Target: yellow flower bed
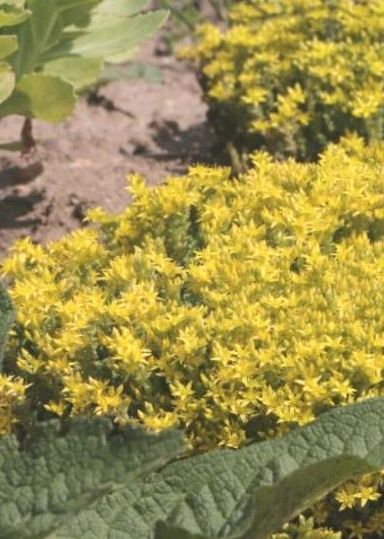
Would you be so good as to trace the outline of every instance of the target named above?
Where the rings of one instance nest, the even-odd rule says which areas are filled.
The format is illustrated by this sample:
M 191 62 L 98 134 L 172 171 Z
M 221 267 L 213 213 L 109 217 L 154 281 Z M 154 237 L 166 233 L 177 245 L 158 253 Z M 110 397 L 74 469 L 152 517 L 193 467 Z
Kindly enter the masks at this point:
M 293 156 L 305 160 L 313 160 L 329 141 L 336 141 L 348 131 L 356 131 L 367 140 L 383 139 L 384 133 L 384 2 L 380 0 L 252 0 L 235 2 L 230 14 L 231 21 L 228 29 L 221 31 L 211 23 L 201 26 L 198 42 L 187 54 L 198 60 L 201 69 L 211 117 L 219 134 L 224 141 L 232 143 L 239 151 L 264 148 L 280 156 Z
M 44 247 L 21 240 L 1 268 L 11 283 L 10 291 L 17 311 L 17 323 L 10 338 L 5 358 L 5 372 L 0 379 L 1 432 L 9 431 L 15 422 L 23 424 L 54 415 L 110 415 L 120 422 L 139 422 L 156 431 L 172 426 L 184 427 L 191 445 L 199 451 L 217 446 L 237 447 L 249 440 L 276 436 L 309 421 L 328 408 L 383 394 L 384 344 L 384 148 L 378 145 L 366 148 L 361 139 L 352 136 L 323 153 L 318 164 L 279 163 L 263 152 L 252 155 L 252 169 L 238 178 L 232 178 L 228 169 L 196 166 L 182 179 L 170 178 L 165 186 L 149 189 L 137 175 L 131 179 L 132 205 L 116 217 L 95 209 L 90 216 L 99 226 L 78 231 Z M 303 537 L 338 537 L 338 528 L 350 537 L 370 536 L 384 530 L 384 514 L 376 509 L 380 500 L 380 475 L 343 486 L 324 503 L 313 508 L 314 524 L 334 528 Z

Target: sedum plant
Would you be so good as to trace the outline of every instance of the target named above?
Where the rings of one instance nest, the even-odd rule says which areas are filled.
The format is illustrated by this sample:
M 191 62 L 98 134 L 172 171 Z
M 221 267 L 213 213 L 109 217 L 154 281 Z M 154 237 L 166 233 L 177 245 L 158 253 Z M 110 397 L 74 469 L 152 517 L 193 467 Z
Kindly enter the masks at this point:
M 380 0 L 359 1 L 355 0 L 253 0 L 233 3 L 231 11 L 229 28 L 221 30 L 211 23 L 201 26 L 197 43 L 187 54 L 198 61 L 203 86 L 210 109 L 209 115 L 221 139 L 227 146 L 237 167 L 241 165 L 241 158 L 254 148 L 264 148 L 280 157 L 293 156 L 302 160 L 314 160 L 329 142 L 334 142 L 347 132 L 355 131 L 370 142 L 384 137 L 384 3 Z
M 190 449 L 198 452 L 220 446 L 236 448 L 250 442 L 277 437 L 314 419 L 327 409 L 383 394 L 384 215 L 384 148 L 379 143 L 366 148 L 362 140 L 351 136 L 328 148 L 316 165 L 290 161 L 279 163 L 263 152 L 252 154 L 252 168 L 235 179 L 228 169 L 196 166 L 183 178 L 170 178 L 165 186 L 149 189 L 141 177 L 131 177 L 132 204 L 120 215 L 108 215 L 99 208 L 88 215 L 98 226 L 78 231 L 44 247 L 25 239 L 18 242 L 2 267 L 18 314 L 6 350 L 0 388 L 3 410 L 1 432 L 6 433 L 52 416 L 109 416 L 121 424 L 141 424 L 156 432 L 176 425 L 185 429 Z M 379 473 L 342 486 L 328 497 L 326 504 L 312 508 L 315 525 L 324 525 L 353 538 L 382 532 L 384 525 L 379 506 L 382 479 Z
M 105 63 L 119 63 L 127 61 L 132 55 L 136 47 L 155 32 L 165 19 L 167 13 L 163 10 L 146 13 L 139 13 L 148 2 L 144 0 L 0 0 L 0 119 L 13 114 L 24 116 L 27 120 L 22 136 L 25 151 L 31 143 L 30 120 L 35 118 L 50 122 L 60 122 L 71 114 L 79 91 L 96 83 L 102 72 Z
M 339 408 L 321 416 L 314 424 L 297 430 L 280 439 L 253 444 L 237 451 L 218 450 L 196 457 L 185 458 L 185 451 L 179 431 L 169 431 L 155 437 L 131 428 L 116 429 L 107 421 L 72 420 L 64 426 L 55 421 L 40 424 L 20 443 L 14 436 L 0 439 L 0 536 L 4 539 L 51 538 L 82 539 L 118 537 L 122 539 L 231 539 L 266 539 L 270 534 L 341 482 L 361 474 L 381 470 L 384 466 L 384 399 L 373 399 L 353 406 Z M 297 522 L 285 527 L 275 539 L 288 537 L 287 532 L 301 538 L 338 539 L 340 535 L 325 529 L 313 530 L 313 520 L 301 516 Z M 175 460 L 184 454 L 184 460 Z

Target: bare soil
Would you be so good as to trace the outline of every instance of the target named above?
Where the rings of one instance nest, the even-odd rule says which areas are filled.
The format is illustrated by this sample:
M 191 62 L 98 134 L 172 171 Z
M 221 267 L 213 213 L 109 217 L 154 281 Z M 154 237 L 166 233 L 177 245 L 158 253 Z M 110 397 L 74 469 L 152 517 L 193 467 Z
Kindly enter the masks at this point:
M 34 133 L 39 142 L 37 153 L 26 157 L 0 150 L 0 258 L 4 256 L 7 250 L 17 238 L 28 236 L 39 242 L 50 241 L 81 225 L 86 210 L 91 207 L 101 206 L 112 212 L 120 212 L 129 202 L 129 195 L 126 190 L 126 176 L 133 171 L 143 174 L 150 185 L 161 184 L 167 176 L 183 174 L 192 163 L 210 163 L 218 159 L 214 154 L 215 138 L 206 120 L 206 108 L 192 67 L 171 57 L 159 54 L 159 42 L 153 41 L 141 53 L 141 60 L 161 69 L 163 81 L 159 84 L 142 80 L 114 82 L 103 88 L 101 93 L 115 110 L 88 104 L 84 97 L 79 101 L 75 114 L 67 121 L 57 126 L 34 122 Z M 0 123 L 0 143 L 19 139 L 22 118 L 10 117 Z

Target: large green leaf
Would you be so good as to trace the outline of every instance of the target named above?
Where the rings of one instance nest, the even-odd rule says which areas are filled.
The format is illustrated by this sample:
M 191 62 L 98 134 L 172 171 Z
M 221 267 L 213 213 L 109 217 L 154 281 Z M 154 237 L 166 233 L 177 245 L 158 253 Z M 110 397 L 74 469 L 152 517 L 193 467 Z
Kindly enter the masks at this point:
M 41 425 L 21 445 L 13 438 L 1 438 L 0 444 L 0 539 L 47 538 L 56 537 L 55 531 L 63 527 L 65 523 L 98 499 L 124 486 L 135 491 L 139 478 L 145 478 L 179 455 L 183 448 L 180 433 L 168 432 L 158 436 L 150 436 L 141 431 L 128 428 L 120 432 L 114 430 L 108 421 L 72 420 L 66 430 L 61 432 L 59 422 L 55 421 Z M 93 536 L 101 539 L 101 534 Z
M 167 12 L 163 10 L 157 11 L 131 17 L 100 27 L 98 26 L 90 30 L 89 32 L 53 49 L 45 58 L 46 60 L 55 58 L 67 54 L 77 55 L 85 57 L 101 57 L 108 61 L 109 57 L 123 53 L 129 56 L 133 49 L 149 37 L 152 36 L 165 20 L 167 16 Z
M 33 71 L 42 66 L 45 62 L 71 55 L 107 59 L 109 55 L 126 52 L 130 50 L 154 33 L 166 17 L 166 11 L 159 11 L 131 17 L 136 13 L 146 4 L 143 0 L 103 0 L 27 0 L 27 4 L 33 14 L 26 23 L 17 29 L 17 36 L 19 40 L 19 50 L 14 59 L 14 68 L 18 76 Z
M 116 22 L 116 19 L 120 19 L 123 17 L 130 17 L 138 13 L 148 5 L 149 1 L 147 0 L 103 0 L 104 1 L 94 9 L 92 13 L 92 25 L 103 25 L 107 22 Z
M 3 365 L 3 356 L 5 348 L 8 333 L 14 321 L 15 316 L 13 306 L 9 296 L 3 284 L 0 281 L 0 373 Z
M 31 11 L 32 15 L 27 22 L 16 29 L 19 42 L 19 49 L 13 61 L 14 69 L 19 77 L 23 74 L 32 72 L 44 64 L 44 55 L 54 47 L 60 45 L 62 40 L 66 41 L 64 34 L 64 30 L 69 26 L 74 26 L 80 29 L 84 29 L 90 21 L 90 16 L 92 9 L 102 0 L 27 0 L 27 5 Z
M 35 118 L 54 123 L 61 121 L 72 114 L 75 104 L 75 96 L 73 86 L 59 77 L 46 74 L 28 74 L 21 79 L 11 97 L 1 105 L 0 112 L 0 118 L 13 114 L 19 114 L 31 118 Z
M 73 57 L 69 56 L 48 62 L 44 66 L 44 73 L 55 75 L 72 84 L 76 91 L 79 91 L 94 84 L 100 77 L 103 66 L 103 61 L 98 58 L 85 58 L 78 56 Z
M 110 539 L 263 539 L 293 517 L 343 482 L 358 475 L 384 469 L 384 399 L 373 399 L 347 407 L 343 407 L 324 414 L 313 424 L 293 431 L 283 438 L 251 445 L 237 451 L 219 450 L 203 455 L 176 461 L 159 470 L 160 465 L 170 461 L 183 450 L 179 434 L 169 432 L 158 438 L 131 430 L 115 436 L 105 433 L 105 422 L 72 421 L 67 432 L 59 434 L 57 423 L 42 425 L 20 450 L 13 439 L 0 439 L 0 538 L 5 539 Z
M 283 438 L 253 445 L 237 451 L 222 450 L 174 463 L 155 476 L 151 482 L 143 483 L 141 490 L 133 493 L 130 489 L 124 489 L 99 500 L 66 524 L 56 536 L 62 539 L 75 539 L 108 538 L 111 530 L 120 539 L 230 539 L 263 539 L 328 492 L 346 480 L 360 474 L 377 471 L 384 468 L 384 398 L 334 410 L 324 415 L 312 425 L 298 429 Z
M 12 70 L 9 65 L 3 62 L 0 62 L 0 104 L 2 104 L 11 94 L 15 86 L 15 76 Z

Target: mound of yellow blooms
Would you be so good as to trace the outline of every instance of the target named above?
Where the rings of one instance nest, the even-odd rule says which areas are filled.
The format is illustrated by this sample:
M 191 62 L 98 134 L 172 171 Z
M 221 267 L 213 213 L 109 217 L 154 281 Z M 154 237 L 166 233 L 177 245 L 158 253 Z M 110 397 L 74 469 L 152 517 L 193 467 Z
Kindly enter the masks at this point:
M 222 139 L 235 145 L 240 150 L 264 148 L 280 156 L 294 156 L 304 160 L 313 160 L 329 141 L 335 142 L 348 131 L 356 131 L 367 140 L 383 139 L 384 133 L 384 2 L 380 0 L 249 0 L 234 2 L 230 15 L 229 29 L 221 30 L 211 23 L 201 26 L 198 42 L 187 54 L 198 60 L 203 76 L 203 84 L 210 107 L 210 114 Z
M 276 163 L 265 153 L 254 153 L 250 171 L 234 179 L 228 169 L 196 166 L 183 178 L 170 178 L 165 186 L 149 189 L 141 177 L 131 177 L 132 204 L 120 215 L 109 215 L 100 210 L 91 211 L 90 218 L 99 225 L 78 231 L 44 247 L 21 240 L 1 268 L 11 283 L 10 291 L 17 311 L 17 322 L 9 340 L 5 360 L 5 373 L 0 378 L 1 432 L 11 431 L 13 425 L 57 415 L 109 415 L 119 422 L 140 422 L 155 431 L 176 425 L 185 428 L 192 448 L 203 450 L 219 445 L 237 447 L 249 440 L 277 436 L 298 425 L 306 424 L 326 409 L 383 393 L 384 339 L 384 147 L 377 144 L 366 148 L 361 139 L 350 137 L 337 146 L 330 146 L 317 164 L 301 164 L 292 160 Z M 381 476 L 370 477 L 345 485 L 312 511 L 315 524 L 332 528 L 299 536 L 337 538 L 339 530 L 351 537 L 371 537 L 384 530 L 384 512 L 380 510 Z

